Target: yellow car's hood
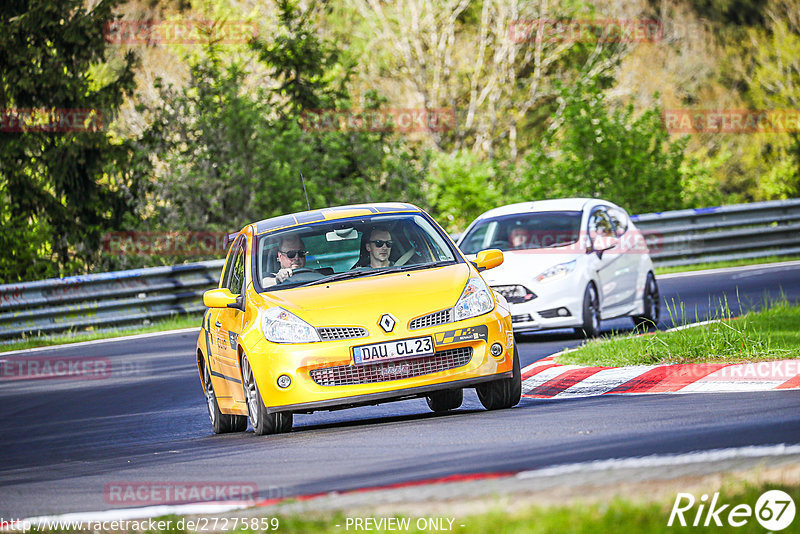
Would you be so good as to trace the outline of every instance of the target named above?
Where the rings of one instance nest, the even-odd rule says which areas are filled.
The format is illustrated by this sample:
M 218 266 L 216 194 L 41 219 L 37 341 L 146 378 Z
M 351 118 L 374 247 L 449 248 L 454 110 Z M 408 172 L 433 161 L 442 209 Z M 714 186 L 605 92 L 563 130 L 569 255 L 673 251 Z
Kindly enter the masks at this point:
M 404 327 L 411 318 L 454 306 L 463 291 L 471 271 L 465 263 L 442 267 L 381 275 L 271 292 L 263 293 L 266 306 L 278 305 L 297 315 L 314 326 L 357 325 L 370 326 L 376 324 L 383 314 L 390 313 L 398 320 L 398 325 Z

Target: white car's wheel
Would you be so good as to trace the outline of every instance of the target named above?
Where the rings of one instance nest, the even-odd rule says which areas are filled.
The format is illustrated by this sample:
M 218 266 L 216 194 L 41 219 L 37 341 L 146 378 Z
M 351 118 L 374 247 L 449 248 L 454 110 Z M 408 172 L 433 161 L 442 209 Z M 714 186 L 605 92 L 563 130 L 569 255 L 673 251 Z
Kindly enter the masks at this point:
M 659 321 L 660 313 L 660 297 L 657 283 L 653 274 L 648 272 L 643 297 L 643 306 L 644 314 L 632 318 L 637 329 L 642 330 L 649 330 L 655 327 Z
M 583 325 L 580 330 L 582 331 L 585 337 L 590 338 L 596 337 L 599 333 L 600 329 L 600 320 L 599 297 L 594 283 L 589 283 L 586 288 L 584 293 L 583 310 Z

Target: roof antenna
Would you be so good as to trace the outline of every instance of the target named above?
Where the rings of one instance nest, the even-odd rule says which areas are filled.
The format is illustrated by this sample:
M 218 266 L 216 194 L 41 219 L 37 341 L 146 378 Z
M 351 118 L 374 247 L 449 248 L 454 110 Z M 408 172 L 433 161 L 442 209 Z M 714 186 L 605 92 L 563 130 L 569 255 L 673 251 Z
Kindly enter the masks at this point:
M 309 212 L 311 210 L 310 205 L 309 199 L 307 193 L 303 174 L 300 170 L 300 174 L 304 192 L 307 203 L 308 208 Z

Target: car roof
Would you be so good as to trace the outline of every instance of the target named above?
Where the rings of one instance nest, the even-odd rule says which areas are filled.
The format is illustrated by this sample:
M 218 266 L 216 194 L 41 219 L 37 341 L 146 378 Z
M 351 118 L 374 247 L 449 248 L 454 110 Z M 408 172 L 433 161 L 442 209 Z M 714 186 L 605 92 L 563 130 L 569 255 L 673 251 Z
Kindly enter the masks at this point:
M 383 213 L 404 212 L 422 212 L 419 207 L 407 203 L 374 203 L 365 204 L 338 206 L 284 215 L 267 219 L 254 223 L 255 234 L 261 234 L 280 229 L 312 223 Z
M 577 211 L 593 207 L 596 205 L 614 205 L 611 203 L 603 200 L 590 198 L 566 198 L 562 199 L 543 200 L 522 202 L 499 207 L 489 210 L 478 217 L 478 219 L 498 217 L 499 216 L 535 212 Z

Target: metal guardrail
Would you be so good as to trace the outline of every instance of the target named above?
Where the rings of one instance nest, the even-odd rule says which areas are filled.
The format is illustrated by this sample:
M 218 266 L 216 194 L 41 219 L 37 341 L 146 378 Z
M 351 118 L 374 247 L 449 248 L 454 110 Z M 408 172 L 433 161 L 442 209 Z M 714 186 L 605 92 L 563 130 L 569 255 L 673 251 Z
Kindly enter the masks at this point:
M 99 328 L 136 323 L 141 324 L 166 317 L 203 312 L 202 292 L 218 284 L 224 259 L 190 264 L 94 274 L 14 284 L 0 285 L 0 340 L 89 328 Z
M 636 225 L 646 238 L 652 259 L 656 265 L 665 267 L 772 256 L 783 256 L 800 254 L 800 199 L 792 199 L 696 209 L 682 210 L 631 216 Z
M 95 274 L 14 284 L 0 285 L 0 342 L 36 335 L 91 328 L 98 329 L 129 324 L 145 324 L 149 321 L 176 315 L 199 314 L 205 310 L 201 298 L 204 291 L 218 285 L 223 259 L 189 264 Z M 637 215 L 632 218 L 645 236 L 651 249 L 651 256 L 657 266 L 673 266 L 733 259 L 800 254 L 800 199 L 796 199 Z

